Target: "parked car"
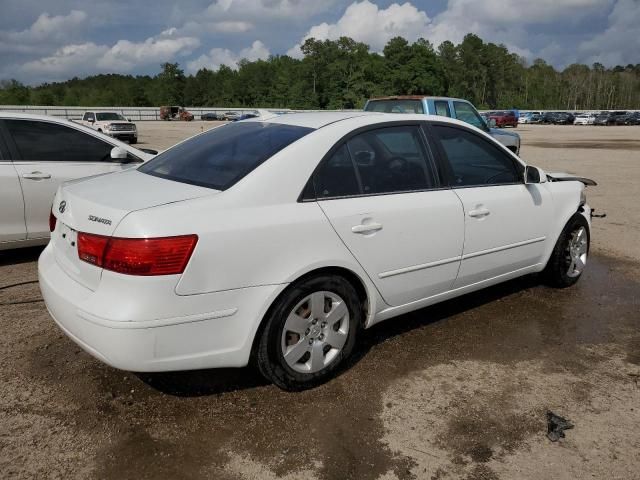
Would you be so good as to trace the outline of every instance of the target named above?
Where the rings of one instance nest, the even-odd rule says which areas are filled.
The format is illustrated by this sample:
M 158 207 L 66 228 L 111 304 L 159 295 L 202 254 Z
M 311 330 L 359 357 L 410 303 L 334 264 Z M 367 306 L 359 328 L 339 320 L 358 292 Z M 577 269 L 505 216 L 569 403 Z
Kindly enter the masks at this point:
M 259 117 L 259 114 L 254 112 L 246 112 L 248 113 L 244 113 L 238 117 L 236 121 L 244 120 L 249 119 L 255 118 Z
M 541 117 L 542 113 L 541 112 L 529 111 L 531 112 L 527 112 L 521 113 L 518 119 L 518 123 L 524 124 L 535 123 L 537 123 L 531 120 L 535 118 L 537 119 Z
M 611 125 L 615 125 L 615 115 L 611 112 L 602 112 L 596 116 L 594 120 L 594 125 L 607 126 Z
M 593 125 L 595 121 L 596 115 L 597 114 L 591 113 L 583 113 L 585 114 L 580 114 L 575 117 L 573 124 L 576 125 Z
M 180 106 L 161 106 L 160 109 L 160 119 L 166 121 L 175 120 L 186 121 L 190 121 L 194 120 L 194 115 L 186 110 Z
M 628 125 L 640 125 L 640 112 L 636 111 L 628 115 L 625 124 Z
M 625 125 L 627 121 L 628 115 L 629 117 L 629 112 L 625 111 L 615 111 L 617 112 L 613 112 L 613 117 L 615 125 Z
M 46 244 L 49 239 L 49 221 L 52 202 L 58 186 L 65 181 L 122 170 L 149 159 L 153 156 L 97 131 L 68 120 L 45 116 L 2 112 L 0 116 L 0 200 L 2 204 L 0 211 L 0 250 Z
M 584 180 L 548 174 L 528 165 L 485 132 L 463 122 L 442 116 L 394 115 L 359 112 L 293 114 L 226 124 L 180 143 L 139 168 L 65 185 L 58 190 L 52 210 L 52 240 L 39 258 L 40 286 L 48 311 L 66 334 L 92 355 L 116 368 L 137 371 L 162 371 L 244 366 L 253 358 L 263 375 L 281 388 L 295 390 L 311 387 L 329 379 L 351 356 L 363 328 L 416 309 L 533 272 L 541 272 L 553 286 L 567 287 L 579 280 L 588 258 L 591 214 L 584 195 Z
M 519 134 L 490 127 L 491 123 L 486 121 L 472 104 L 466 100 L 446 97 L 412 96 L 393 96 L 389 97 L 372 98 L 366 102 L 364 109 L 366 111 L 392 113 L 412 113 L 436 115 L 459 119 L 476 127 L 488 133 L 516 154 L 520 151 L 521 140 Z
M 222 119 L 217 113 L 213 112 L 209 112 L 201 115 L 201 120 L 206 121 L 213 121 L 222 120 Z
M 488 116 L 490 120 L 492 119 L 495 121 L 496 127 L 501 128 L 509 127 L 517 128 L 518 124 L 518 120 L 513 111 L 493 111 L 495 112 L 490 112 Z
M 100 132 L 123 141 L 127 141 L 131 144 L 137 143 L 138 137 L 136 124 L 132 122 L 120 114 L 115 112 L 103 111 L 94 111 L 85 112 L 82 119 L 81 124 Z
M 572 125 L 576 117 L 571 113 L 567 112 L 555 112 L 552 123 L 556 125 Z
M 230 111 L 223 114 L 223 116 L 224 120 L 231 121 L 235 121 L 239 119 L 242 114 L 240 112 L 236 112 Z

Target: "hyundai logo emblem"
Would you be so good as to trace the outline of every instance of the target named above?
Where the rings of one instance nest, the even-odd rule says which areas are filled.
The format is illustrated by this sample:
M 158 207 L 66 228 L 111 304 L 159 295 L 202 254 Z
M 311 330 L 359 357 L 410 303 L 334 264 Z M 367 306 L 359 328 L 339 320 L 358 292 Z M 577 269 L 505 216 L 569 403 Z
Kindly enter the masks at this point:
M 63 200 L 63 201 L 60 202 L 59 207 L 58 209 L 60 213 L 64 213 L 64 212 L 66 208 L 67 202 Z

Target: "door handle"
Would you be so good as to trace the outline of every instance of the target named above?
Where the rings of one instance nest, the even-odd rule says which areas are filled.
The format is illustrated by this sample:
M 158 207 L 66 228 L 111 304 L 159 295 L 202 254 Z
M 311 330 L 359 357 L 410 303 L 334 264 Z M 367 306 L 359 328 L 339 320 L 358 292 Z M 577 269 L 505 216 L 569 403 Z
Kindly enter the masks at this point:
M 27 173 L 26 173 L 21 176 L 26 179 L 38 180 L 45 179 L 49 179 L 51 178 L 51 174 L 45 173 L 38 171 L 33 171 L 35 172 Z
M 352 227 L 352 232 L 358 234 L 364 234 L 376 232 L 383 229 L 383 225 L 375 222 L 370 223 L 357 225 Z
M 477 218 L 481 218 L 489 215 L 490 211 L 487 209 L 483 207 L 479 208 L 477 208 L 469 211 L 468 214 L 471 217 Z

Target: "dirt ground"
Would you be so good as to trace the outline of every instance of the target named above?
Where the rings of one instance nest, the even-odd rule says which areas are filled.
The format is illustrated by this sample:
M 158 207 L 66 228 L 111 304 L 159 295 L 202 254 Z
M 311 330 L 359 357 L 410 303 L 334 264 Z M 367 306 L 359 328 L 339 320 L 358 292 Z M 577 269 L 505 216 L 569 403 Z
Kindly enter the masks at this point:
M 388 321 L 366 332 L 349 368 L 329 384 L 303 393 L 286 393 L 266 383 L 251 369 L 186 372 L 161 375 L 137 375 L 108 368 L 79 349 L 57 329 L 44 308 L 35 279 L 38 248 L 0 254 L 0 478 L 82 478 L 111 479 L 203 478 L 228 479 L 454 479 L 477 480 L 609 478 L 638 479 L 640 468 L 640 209 L 634 206 L 640 193 L 640 127 L 520 126 L 523 158 L 549 171 L 567 171 L 595 179 L 600 185 L 588 189 L 588 202 L 609 216 L 594 223 L 592 253 L 585 275 L 575 287 L 560 291 L 541 286 L 535 277 L 524 278 Z M 141 146 L 162 149 L 215 123 L 148 123 L 139 124 Z M 546 438 L 546 412 L 550 410 L 569 419 L 576 426 L 555 444 Z

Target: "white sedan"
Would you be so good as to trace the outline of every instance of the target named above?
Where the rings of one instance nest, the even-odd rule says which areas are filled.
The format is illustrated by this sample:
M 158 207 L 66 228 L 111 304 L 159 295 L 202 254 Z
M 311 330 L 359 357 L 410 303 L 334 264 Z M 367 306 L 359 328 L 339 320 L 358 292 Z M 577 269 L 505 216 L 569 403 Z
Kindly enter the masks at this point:
M 65 181 L 122 170 L 149 159 L 155 155 L 137 149 L 107 136 L 68 120 L 46 116 L 17 113 L 0 113 L 0 233 L 0 250 L 46 244 L 49 239 L 49 216 L 53 198 L 60 184 Z
M 60 328 L 89 353 L 116 368 L 135 371 L 159 371 L 245 366 L 253 358 L 264 376 L 285 390 L 307 388 L 329 379 L 352 352 L 362 329 L 407 312 L 529 273 L 542 272 L 552 285 L 564 287 L 574 284 L 583 273 L 589 248 L 591 210 L 583 197 L 586 180 L 566 176 L 550 177 L 538 168 L 529 166 L 486 133 L 463 122 L 436 116 L 352 112 L 291 114 L 227 124 L 184 141 L 138 168 L 60 187 L 52 209 L 52 240 L 39 259 L 40 286 L 48 309 Z

